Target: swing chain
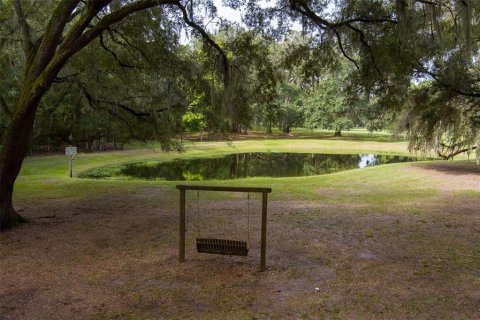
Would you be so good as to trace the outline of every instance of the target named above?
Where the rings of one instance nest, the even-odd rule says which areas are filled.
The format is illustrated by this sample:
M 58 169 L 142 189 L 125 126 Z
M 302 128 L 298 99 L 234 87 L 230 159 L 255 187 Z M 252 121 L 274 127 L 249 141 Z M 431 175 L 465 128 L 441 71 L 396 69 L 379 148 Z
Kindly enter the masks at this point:
M 200 213 L 199 196 L 199 190 L 197 190 L 197 220 L 196 218 L 197 222 L 197 235 L 201 234 L 200 233 L 200 215 L 199 211 Z
M 249 237 L 250 233 L 250 194 L 248 191 L 247 196 L 247 242 L 249 245 L 250 241 Z

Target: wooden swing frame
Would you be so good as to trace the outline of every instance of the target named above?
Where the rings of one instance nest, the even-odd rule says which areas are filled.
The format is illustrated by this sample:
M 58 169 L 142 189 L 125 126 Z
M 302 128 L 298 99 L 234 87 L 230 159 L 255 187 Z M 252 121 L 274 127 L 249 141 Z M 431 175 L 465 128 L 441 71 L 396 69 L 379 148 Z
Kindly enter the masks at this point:
M 261 240 L 260 265 L 260 270 L 263 271 L 266 269 L 266 242 L 267 220 L 267 199 L 268 193 L 271 193 L 272 189 L 270 188 L 246 187 L 230 187 L 210 186 L 188 185 L 177 185 L 176 187 L 180 192 L 180 203 L 179 226 L 179 262 L 185 262 L 185 237 L 186 227 L 185 222 L 186 194 L 186 190 L 208 191 L 231 192 L 258 193 L 262 193 L 262 207 Z

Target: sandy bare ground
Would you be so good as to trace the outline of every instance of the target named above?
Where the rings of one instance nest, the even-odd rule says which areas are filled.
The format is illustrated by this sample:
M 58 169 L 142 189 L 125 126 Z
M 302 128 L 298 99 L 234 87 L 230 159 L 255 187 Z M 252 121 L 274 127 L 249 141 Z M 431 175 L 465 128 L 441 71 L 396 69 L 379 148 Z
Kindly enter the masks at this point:
M 177 194 L 173 188 L 142 186 L 135 193 L 62 200 L 50 200 L 19 204 L 23 213 L 32 222 L 0 235 L 0 319 L 334 319 L 480 319 L 480 173 L 474 169 L 459 169 L 452 165 L 438 166 L 410 166 L 409 170 L 430 177 L 433 188 L 439 191 L 438 196 L 416 202 L 379 209 L 354 201 L 326 204 L 319 201 L 273 201 L 269 203 L 267 272 L 259 272 L 259 202 L 254 198 L 251 202 L 251 216 L 246 215 L 246 199 L 240 196 L 216 201 L 201 198 L 198 203 L 201 219 L 197 219 L 195 195 L 190 198 L 187 240 L 187 263 L 177 263 Z M 250 239 L 250 255 L 245 258 L 196 254 L 194 247 L 194 236 L 201 234 Z M 347 194 L 363 190 L 343 190 Z M 322 189 L 322 193 L 335 191 Z

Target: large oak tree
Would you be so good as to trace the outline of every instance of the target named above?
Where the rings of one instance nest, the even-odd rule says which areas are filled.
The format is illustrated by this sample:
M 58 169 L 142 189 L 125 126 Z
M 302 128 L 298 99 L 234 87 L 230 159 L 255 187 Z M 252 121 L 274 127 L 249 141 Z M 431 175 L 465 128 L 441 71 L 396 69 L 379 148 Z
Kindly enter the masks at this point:
M 14 184 L 19 173 L 28 148 L 29 141 L 38 107 L 42 99 L 51 87 L 59 73 L 69 60 L 73 56 L 111 27 L 137 12 L 155 7 L 161 7 L 166 11 L 170 10 L 170 14 L 164 17 L 182 19 L 185 24 L 192 28 L 219 53 L 227 70 L 227 60 L 221 49 L 201 26 L 193 21 L 183 3 L 178 0 L 146 0 L 128 1 L 96 0 L 85 1 L 77 0 L 69 0 L 53 1 L 49 4 L 53 6 L 44 30 L 40 35 L 35 36 L 24 9 L 24 3 L 20 0 L 13 0 L 12 4 L 17 18 L 24 54 L 24 73 L 22 77 L 17 100 L 5 131 L 0 156 L 0 229 L 10 228 L 23 221 L 23 217 L 14 210 L 12 200 Z

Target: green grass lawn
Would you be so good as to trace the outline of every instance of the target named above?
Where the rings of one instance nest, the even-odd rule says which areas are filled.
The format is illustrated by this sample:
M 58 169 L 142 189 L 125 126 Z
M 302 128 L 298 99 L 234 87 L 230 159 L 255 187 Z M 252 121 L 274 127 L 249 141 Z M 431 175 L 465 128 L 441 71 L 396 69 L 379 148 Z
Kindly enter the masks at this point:
M 92 168 L 113 166 L 125 163 L 143 161 L 165 161 L 177 158 L 212 157 L 230 153 L 249 152 L 307 152 L 330 153 L 377 153 L 395 155 L 409 155 L 405 143 L 396 141 L 382 142 L 382 140 L 389 140 L 390 136 L 383 134 L 380 140 L 372 135 L 372 141 L 368 139 L 370 135 L 362 131 L 354 140 L 350 140 L 346 137 L 339 139 L 307 139 L 301 131 L 301 139 L 246 140 L 229 142 L 221 141 L 195 142 L 185 142 L 186 152 L 181 153 L 171 152 L 172 153 L 162 152 L 158 145 L 153 144 L 141 145 L 133 145 L 131 149 L 126 151 L 95 153 L 79 153 L 74 162 L 74 176 L 78 176 L 82 172 Z M 117 188 L 126 188 L 130 185 L 135 185 L 136 181 L 118 181 L 114 183 L 68 177 L 68 160 L 63 154 L 53 156 L 30 157 L 26 159 L 16 186 L 15 197 L 21 200 L 23 196 L 34 197 L 68 197 L 70 192 L 76 193 L 75 188 L 88 193 L 88 186 L 93 185 L 97 188 L 106 188 L 113 191 Z M 234 185 L 272 183 L 270 178 L 256 178 L 225 182 L 212 181 L 212 183 L 235 184 Z M 317 179 L 307 178 L 289 178 L 300 185 L 309 184 L 296 193 L 303 192 L 307 194 L 310 186 L 309 182 Z M 279 187 L 285 185 L 285 179 L 275 179 Z M 62 182 L 63 188 L 55 188 L 56 184 Z M 318 133 L 317 138 L 327 134 L 323 131 Z M 168 185 L 173 183 L 167 182 L 159 183 Z M 355 137 L 355 133 L 350 132 Z
M 39 199 L 76 197 L 80 194 L 86 196 L 100 192 L 109 193 L 128 192 L 144 185 L 174 186 L 177 182 L 159 181 L 141 181 L 129 180 L 107 181 L 77 178 L 80 173 L 90 169 L 110 167 L 125 163 L 144 161 L 166 161 L 177 158 L 213 157 L 231 153 L 250 152 L 301 152 L 349 154 L 362 153 L 371 153 L 395 155 L 411 155 L 406 148 L 406 143 L 392 138 L 385 134 L 370 134 L 363 130 L 345 132 L 342 138 L 322 139 L 323 136 L 332 137 L 325 131 L 315 131 L 316 139 L 307 138 L 303 129 L 298 134 L 300 139 L 279 138 L 272 139 L 229 141 L 185 142 L 186 152 L 162 152 L 159 146 L 154 144 L 136 145 L 126 151 L 79 154 L 74 161 L 74 178 L 68 178 L 68 159 L 62 155 L 27 158 L 24 165 L 16 186 L 15 199 L 24 200 L 35 198 Z M 379 190 L 373 195 L 364 195 L 362 200 L 382 201 L 391 198 L 392 192 L 396 195 L 395 199 L 401 200 L 416 192 L 433 193 L 424 177 L 412 177 L 408 175 L 396 175 L 392 178 L 392 168 L 403 168 L 402 163 L 384 167 L 361 169 L 327 175 L 319 177 L 272 178 L 253 178 L 225 181 L 209 181 L 204 183 L 219 185 L 228 185 L 241 186 L 246 185 L 259 186 L 268 185 L 275 189 L 272 198 L 305 200 L 318 199 L 319 196 L 326 201 L 334 201 L 336 197 L 319 195 L 315 188 L 327 187 L 340 190 L 356 185 L 368 188 L 372 185 L 396 185 L 395 190 L 385 189 Z M 415 186 L 421 191 L 412 191 L 411 185 Z M 353 135 L 354 139 L 349 140 Z
M 74 178 L 68 178 L 68 161 L 64 155 L 30 157 L 26 159 L 15 189 L 15 205 L 31 222 L 0 235 L 0 313 L 12 318 L 155 319 L 404 319 L 474 319 L 480 316 L 480 246 L 480 171 L 473 161 L 427 161 L 419 163 L 399 163 L 318 176 L 287 178 L 260 178 L 199 182 L 203 184 L 272 187 L 269 204 L 267 271 L 258 273 L 258 243 L 252 241 L 251 254 L 245 259 L 195 254 L 193 247 L 195 221 L 187 220 L 187 263 L 177 263 L 178 192 L 174 181 L 102 180 L 78 178 L 78 174 L 89 169 L 139 161 L 164 161 L 175 158 L 194 157 L 209 157 L 236 152 L 266 151 L 275 152 L 364 153 L 409 155 L 406 143 L 382 134 L 370 135 L 362 131 L 346 132 L 343 138 L 332 138 L 324 132 L 299 131 L 296 135 L 263 139 L 259 136 L 237 139 L 229 142 L 210 140 L 202 142 L 187 141 L 185 153 L 164 153 L 155 145 L 136 145 L 125 151 L 79 154 L 74 161 Z M 199 203 L 206 219 L 215 222 L 215 229 L 228 231 L 232 223 L 227 216 L 217 216 L 218 211 L 237 213 L 234 219 L 244 224 L 245 199 L 242 195 L 202 193 Z M 191 219 L 196 205 L 195 194 L 187 194 L 189 204 L 187 215 Z M 249 236 L 256 237 L 259 228 L 253 215 Z M 252 211 L 258 210 L 258 201 L 253 197 Z

